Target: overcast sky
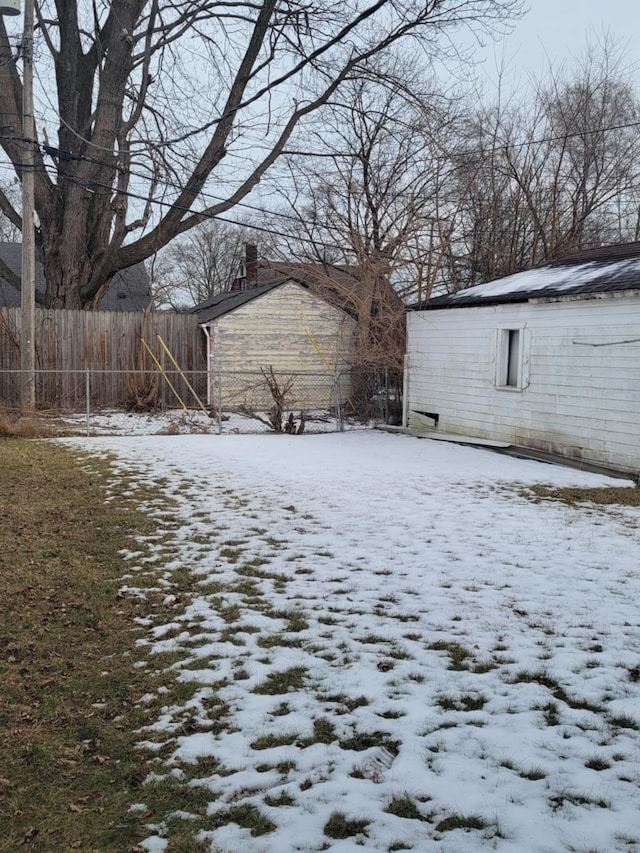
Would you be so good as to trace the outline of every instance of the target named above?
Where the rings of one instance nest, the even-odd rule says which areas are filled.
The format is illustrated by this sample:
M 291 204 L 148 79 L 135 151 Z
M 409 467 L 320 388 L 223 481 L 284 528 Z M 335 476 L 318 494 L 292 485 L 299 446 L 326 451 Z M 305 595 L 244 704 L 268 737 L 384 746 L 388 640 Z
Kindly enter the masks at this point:
M 530 9 L 517 24 L 512 34 L 502 42 L 487 47 L 485 66 L 488 74 L 492 74 L 503 54 L 514 71 L 537 75 L 545 71 L 551 60 L 554 64 L 565 59 L 570 60 L 572 55 L 577 56 L 584 51 L 589 36 L 596 38 L 608 32 L 627 49 L 629 61 L 636 64 L 635 75 L 640 89 L 640 3 L 636 0 L 529 0 Z

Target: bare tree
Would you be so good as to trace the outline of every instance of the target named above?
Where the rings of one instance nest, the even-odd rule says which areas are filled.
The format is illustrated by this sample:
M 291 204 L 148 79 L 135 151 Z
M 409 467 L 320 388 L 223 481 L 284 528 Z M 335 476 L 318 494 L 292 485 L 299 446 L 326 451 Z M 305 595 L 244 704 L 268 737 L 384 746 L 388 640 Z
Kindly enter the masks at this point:
M 439 260 L 453 217 L 440 217 L 448 193 L 448 141 L 455 122 L 455 102 L 419 76 L 407 63 L 395 59 L 377 67 L 374 73 L 351 80 L 343 88 L 342 96 L 323 117 L 321 126 L 310 131 L 305 149 L 316 152 L 317 157 L 300 159 L 302 152 L 290 151 L 288 186 L 296 189 L 285 193 L 288 213 L 296 219 L 279 225 L 289 231 L 289 239 L 285 241 L 287 255 L 321 264 L 344 264 L 352 269 L 358 285 L 345 287 L 343 295 L 357 319 L 353 366 L 365 372 L 384 368 L 400 376 L 404 357 L 404 299 L 428 293 L 438 272 Z
M 175 240 L 166 247 L 156 265 L 154 276 L 154 287 L 158 304 L 180 310 L 193 307 L 208 298 L 224 292 L 229 289 L 244 256 L 245 246 L 250 230 L 248 226 L 216 220 L 207 220 Z
M 452 289 L 469 286 L 562 257 L 574 250 L 615 242 L 638 239 L 637 228 L 640 193 L 640 99 L 614 46 L 607 42 L 598 49 L 591 47 L 575 69 L 562 68 L 537 84 L 530 103 L 493 104 L 469 115 L 465 142 L 455 160 L 460 196 L 467 200 L 461 207 L 466 211 L 448 259 L 448 275 Z
M 224 4 L 210 0 L 118 0 L 102 4 L 79 4 L 74 0 L 36 0 L 38 56 L 47 107 L 36 123 L 45 124 L 41 142 L 21 138 L 21 81 L 4 20 L 0 18 L 0 112 L 3 127 L 2 146 L 17 174 L 21 175 L 24 146 L 35 147 L 35 200 L 50 306 L 96 307 L 115 272 L 146 260 L 176 237 L 211 216 L 222 214 L 247 196 L 274 163 L 301 123 L 335 96 L 342 83 L 395 44 L 413 39 L 425 45 L 431 55 L 446 49 L 442 33 L 459 26 L 491 29 L 519 10 L 520 0 L 353 0 L 337 4 L 322 0 L 312 5 L 286 0 Z

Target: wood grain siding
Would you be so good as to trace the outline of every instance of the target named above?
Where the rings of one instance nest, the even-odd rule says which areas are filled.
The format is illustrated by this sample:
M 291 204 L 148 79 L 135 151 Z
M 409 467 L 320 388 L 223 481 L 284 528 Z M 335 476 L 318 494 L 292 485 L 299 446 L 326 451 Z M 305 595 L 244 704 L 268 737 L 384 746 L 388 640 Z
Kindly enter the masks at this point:
M 640 296 L 634 296 L 447 309 L 409 313 L 407 323 L 407 407 L 409 427 L 425 426 L 425 421 L 416 412 L 439 413 L 438 430 L 487 438 L 556 452 L 639 473 L 640 467 Z M 498 331 L 510 329 L 524 329 L 525 380 L 520 388 L 496 387 L 496 359 L 500 358 Z
M 141 367 L 141 335 L 147 341 L 159 360 L 169 370 L 173 369 L 157 341 L 156 335 L 161 335 L 181 368 L 190 374 L 191 382 L 204 394 L 206 365 L 204 355 L 203 336 L 194 314 L 181 314 L 170 312 L 152 312 L 147 316 L 140 312 L 79 311 L 37 308 L 35 314 L 35 339 L 38 405 L 74 406 L 83 402 L 85 389 L 84 378 L 79 372 L 91 369 L 91 401 L 96 406 L 121 406 L 127 398 L 127 373 Z M 20 367 L 19 339 L 21 308 L 1 308 L 0 313 L 0 370 L 17 371 Z M 0 388 L 0 402 L 9 404 L 17 386 L 16 374 L 5 373 Z M 176 399 L 162 382 L 160 388 L 163 402 L 174 406 Z M 174 376 L 174 382 L 185 399 L 190 395 L 181 379 Z M 156 368 L 146 356 L 142 365 L 155 373 Z
M 258 405 L 262 402 L 252 394 L 252 401 L 243 401 L 232 389 L 231 373 L 260 376 L 261 371 L 273 367 L 275 373 L 284 377 L 296 374 L 315 374 L 306 381 L 310 392 L 304 392 L 302 379 L 296 382 L 295 405 L 304 408 L 333 405 L 334 380 L 306 333 L 308 330 L 328 363 L 339 375 L 348 372 L 352 351 L 355 322 L 351 317 L 297 284 L 289 282 L 216 319 L 209 324 L 210 340 L 211 399 L 216 399 L 215 387 L 217 376 L 222 375 L 223 399 L 225 405 L 234 404 Z

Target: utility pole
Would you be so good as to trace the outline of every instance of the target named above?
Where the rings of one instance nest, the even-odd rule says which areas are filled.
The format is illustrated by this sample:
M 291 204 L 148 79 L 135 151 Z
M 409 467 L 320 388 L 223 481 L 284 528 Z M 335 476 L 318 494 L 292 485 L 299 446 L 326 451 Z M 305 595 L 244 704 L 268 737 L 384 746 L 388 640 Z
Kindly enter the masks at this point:
M 23 407 L 31 411 L 35 410 L 35 234 L 34 211 L 34 161 L 35 129 L 33 101 L 33 51 L 34 5 L 33 0 L 24 0 L 24 25 L 22 45 L 23 69 L 22 135 L 23 140 L 22 201 L 22 260 L 21 293 L 22 320 L 21 337 L 21 365 L 23 380 Z
M 22 260 L 21 283 L 21 312 L 22 316 L 20 348 L 21 352 L 22 402 L 23 408 L 33 411 L 35 407 L 35 234 L 34 211 L 34 158 L 35 131 L 33 97 L 33 56 L 34 0 L 25 0 L 23 34 L 21 48 L 23 64 L 22 131 L 22 164 L 21 173 L 22 195 Z M 0 15 L 15 16 L 20 15 L 20 0 L 0 0 Z

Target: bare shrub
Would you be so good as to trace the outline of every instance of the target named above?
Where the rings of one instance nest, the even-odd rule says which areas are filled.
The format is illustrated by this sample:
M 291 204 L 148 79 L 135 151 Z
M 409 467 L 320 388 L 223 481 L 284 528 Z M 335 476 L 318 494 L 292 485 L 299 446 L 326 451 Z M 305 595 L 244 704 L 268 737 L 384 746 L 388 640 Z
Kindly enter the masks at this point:
M 297 424 L 292 411 L 285 420 L 286 403 L 294 384 L 294 377 L 278 377 L 274 371 L 273 366 L 269 366 L 269 370 L 261 369 L 265 385 L 271 397 L 273 403 L 266 418 L 254 412 L 249 413 L 255 418 L 266 425 L 275 433 L 300 434 L 304 431 L 306 421 L 303 412 L 300 412 Z
M 49 421 L 31 417 L 27 418 L 16 417 L 15 419 L 8 416 L 0 416 L 0 438 L 44 438 L 60 436 L 64 431 L 58 425 L 54 424 Z
M 126 411 L 143 412 L 155 412 L 160 408 L 159 385 L 159 373 L 149 370 L 150 355 L 145 344 L 145 340 L 149 327 L 152 304 L 150 302 L 144 312 L 139 344 L 137 364 L 134 364 L 131 372 L 126 374 L 127 397 L 125 403 Z

